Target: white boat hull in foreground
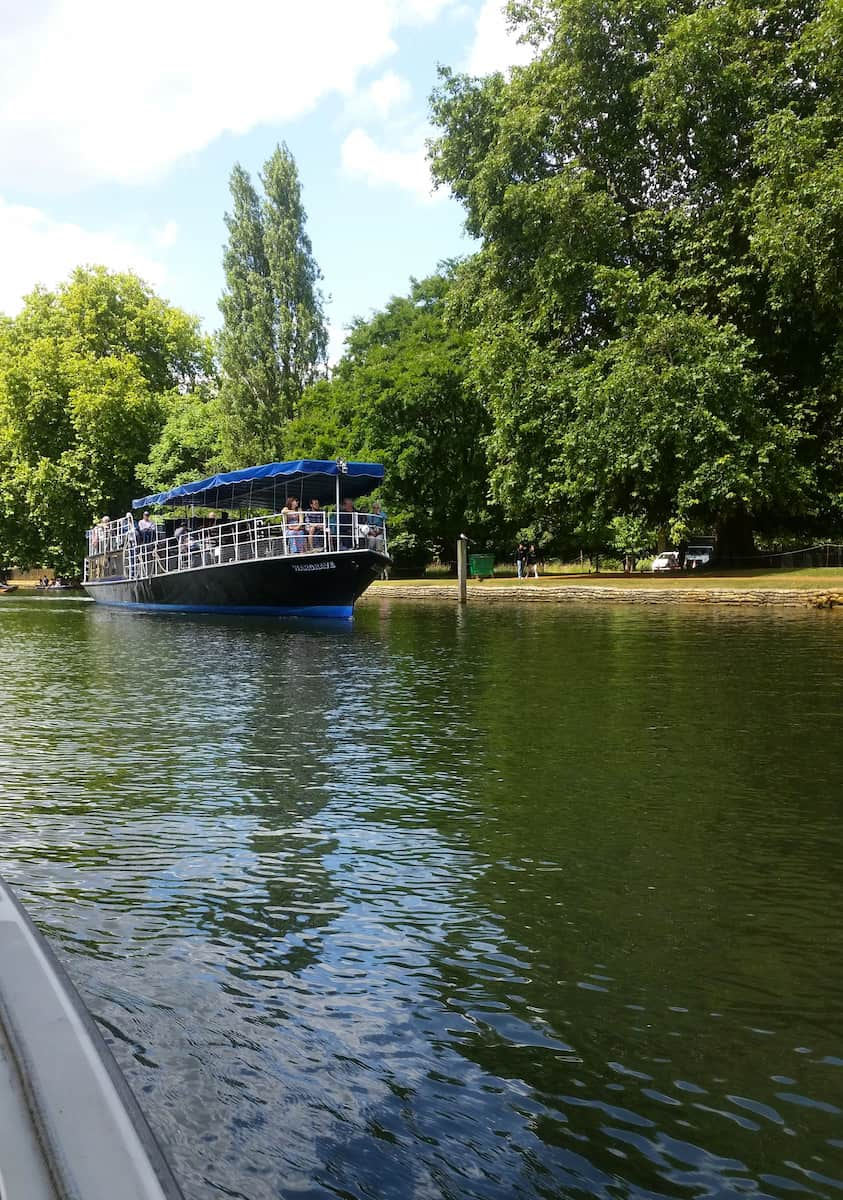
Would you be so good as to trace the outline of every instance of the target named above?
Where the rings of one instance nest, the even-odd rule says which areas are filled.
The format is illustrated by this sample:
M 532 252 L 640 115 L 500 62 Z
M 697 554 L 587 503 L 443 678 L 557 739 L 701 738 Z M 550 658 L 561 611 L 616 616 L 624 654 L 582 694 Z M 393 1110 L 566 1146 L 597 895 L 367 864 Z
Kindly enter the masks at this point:
M 182 1195 L 126 1082 L 67 975 L 7 887 L 0 880 L 0 1200 L 182 1200 Z

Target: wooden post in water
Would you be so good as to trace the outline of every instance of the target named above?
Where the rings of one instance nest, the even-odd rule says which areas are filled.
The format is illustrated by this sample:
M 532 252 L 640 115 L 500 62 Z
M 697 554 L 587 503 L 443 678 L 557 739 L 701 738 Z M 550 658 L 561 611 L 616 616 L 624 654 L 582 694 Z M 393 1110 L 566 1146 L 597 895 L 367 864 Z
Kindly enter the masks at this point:
M 457 541 L 457 563 L 458 573 L 459 603 L 464 605 L 467 601 L 467 536 L 461 533 Z

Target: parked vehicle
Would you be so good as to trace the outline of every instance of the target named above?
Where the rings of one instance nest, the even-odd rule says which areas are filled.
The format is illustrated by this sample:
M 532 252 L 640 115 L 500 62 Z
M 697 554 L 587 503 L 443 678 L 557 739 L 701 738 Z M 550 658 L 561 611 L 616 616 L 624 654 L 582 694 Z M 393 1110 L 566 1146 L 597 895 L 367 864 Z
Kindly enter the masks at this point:
M 653 559 L 651 570 L 654 572 L 660 572 L 681 571 L 681 565 L 679 553 L 675 551 L 667 551 L 659 554 Z
M 690 545 L 685 556 L 685 570 L 697 570 L 710 567 L 713 563 L 714 549 L 712 545 Z

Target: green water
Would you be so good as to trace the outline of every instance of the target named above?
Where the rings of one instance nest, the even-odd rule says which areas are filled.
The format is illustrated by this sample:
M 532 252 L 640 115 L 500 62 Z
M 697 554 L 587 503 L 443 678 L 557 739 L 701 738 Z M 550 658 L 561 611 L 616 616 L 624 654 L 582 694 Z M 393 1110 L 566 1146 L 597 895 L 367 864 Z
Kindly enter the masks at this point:
M 352 628 L 114 613 L 71 598 L 0 598 L 4 701 L 0 711 L 0 867 L 65 962 L 131 1082 L 188 1196 L 435 1198 L 839 1196 L 843 1187 L 843 740 L 843 620 L 838 613 L 535 606 L 363 605 Z

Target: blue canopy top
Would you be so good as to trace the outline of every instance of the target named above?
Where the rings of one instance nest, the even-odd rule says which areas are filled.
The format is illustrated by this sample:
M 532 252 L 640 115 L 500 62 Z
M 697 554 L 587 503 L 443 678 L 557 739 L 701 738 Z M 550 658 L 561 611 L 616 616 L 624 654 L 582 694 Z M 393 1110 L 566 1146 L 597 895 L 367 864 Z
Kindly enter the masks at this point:
M 132 500 L 132 509 L 144 509 L 156 506 L 177 506 L 194 505 L 210 508 L 234 509 L 267 508 L 278 512 L 287 495 L 294 495 L 302 502 L 315 497 L 325 504 L 335 499 L 338 476 L 341 496 L 355 498 L 373 491 L 383 479 L 384 469 L 381 464 L 322 460 L 298 460 L 290 462 L 266 464 L 220 474 L 182 485 L 161 493 Z

